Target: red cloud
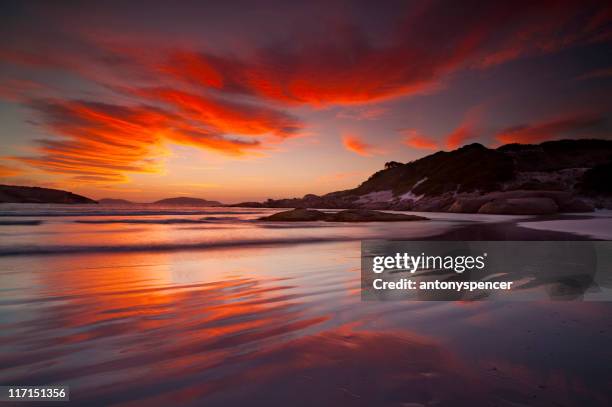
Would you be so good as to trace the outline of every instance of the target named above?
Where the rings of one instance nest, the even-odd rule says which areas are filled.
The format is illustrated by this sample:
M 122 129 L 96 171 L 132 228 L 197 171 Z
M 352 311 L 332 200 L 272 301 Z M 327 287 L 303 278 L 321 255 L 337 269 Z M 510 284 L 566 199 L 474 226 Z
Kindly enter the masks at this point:
M 247 150 L 259 147 L 259 141 L 244 141 L 226 138 L 219 134 L 198 127 L 179 115 L 151 106 L 127 106 L 77 101 L 44 100 L 32 103 L 32 108 L 39 112 L 42 124 L 61 138 L 39 140 L 38 155 L 29 157 L 15 157 L 15 159 L 48 172 L 72 176 L 76 179 L 89 182 L 125 182 L 127 173 L 146 173 L 159 171 L 159 158 L 164 155 L 163 141 L 173 141 L 205 148 L 228 154 L 242 154 Z
M 282 138 L 294 135 L 303 127 L 298 120 L 287 114 L 264 106 L 226 101 L 208 96 L 194 94 L 178 90 L 165 88 L 163 89 L 139 90 L 134 92 L 141 96 L 166 103 L 179 109 L 191 119 L 211 127 L 222 133 L 226 133 L 246 135 L 256 135 L 271 134 Z
M 222 88 L 224 84 L 223 74 L 215 68 L 206 59 L 188 52 L 176 52 L 169 57 L 168 63 L 159 67 L 160 71 L 174 76 L 180 80 L 186 80 L 205 85 L 214 88 Z
M 433 150 L 438 148 L 438 145 L 436 141 L 428 137 L 419 134 L 417 130 L 409 129 L 403 130 L 400 133 L 404 135 L 402 143 L 411 148 Z
M 0 177 L 10 177 L 18 175 L 22 173 L 22 170 L 19 169 L 14 167 L 1 164 L 0 165 Z
M 358 104 L 415 94 L 435 87 L 450 73 L 470 67 L 486 67 L 531 53 L 546 52 L 573 44 L 600 40 L 610 37 L 605 30 L 610 20 L 609 6 L 602 4 L 584 5 L 577 2 L 486 2 L 475 7 L 427 1 L 423 6 L 399 11 L 384 32 L 371 32 L 371 27 L 357 25 L 347 19 L 341 26 L 321 23 L 321 30 L 283 33 L 287 41 L 263 41 L 241 53 L 227 51 L 224 44 L 217 44 L 217 52 L 202 49 L 200 38 L 188 45 L 145 28 L 141 32 L 104 35 L 80 21 L 81 32 L 73 32 L 60 18 L 61 31 L 50 22 L 50 30 L 17 29 L 9 33 L 14 40 L 0 46 L 0 61 L 12 68 L 26 66 L 33 69 L 59 71 L 67 77 L 71 91 L 84 80 L 93 89 L 105 88 L 104 100 L 122 100 L 106 104 L 66 100 L 56 100 L 32 105 L 35 111 L 43 114 L 42 123 L 56 138 L 39 142 L 39 155 L 20 159 L 45 171 L 73 174 L 83 181 L 123 181 L 126 173 L 155 171 L 164 141 L 180 142 L 227 154 L 242 154 L 298 133 L 304 124 L 284 110 L 301 105 L 320 106 Z M 446 145 L 452 149 L 475 136 L 474 122 L 468 118 L 446 138 Z M 346 148 L 361 155 L 371 155 L 375 150 L 355 136 L 346 136 L 343 141 Z M 431 148 L 434 144 L 420 136 L 406 141 L 422 148 Z M 53 17 L 69 12 L 54 10 Z
M 518 143 L 525 144 L 538 143 L 543 141 L 571 136 L 572 133 L 599 128 L 605 121 L 603 116 L 596 114 L 577 114 L 566 117 L 562 117 L 544 121 L 510 127 L 498 132 L 495 137 L 502 143 Z
M 479 136 L 476 127 L 480 121 L 480 117 L 484 108 L 484 105 L 478 105 L 468 110 L 464 118 L 457 128 L 445 137 L 446 143 L 446 147 L 450 150 L 456 149 L 464 144 L 468 141 Z
M 457 148 L 461 146 L 468 140 L 476 137 L 473 128 L 470 124 L 462 124 L 457 128 L 450 133 L 446 138 L 446 145 L 448 149 L 452 150 Z
M 470 66 L 486 67 L 531 53 L 549 52 L 576 42 L 594 41 L 600 38 L 608 18 L 592 19 L 578 2 L 545 3 L 529 2 L 522 4 L 494 2 L 480 5 L 476 8 L 435 3 L 408 13 L 386 40 L 380 43 L 373 43 L 364 32 L 355 26 L 341 27 L 329 33 L 329 37 L 297 36 L 299 46 L 290 46 L 255 49 L 249 57 L 241 58 L 222 56 L 204 52 L 182 52 L 169 58 L 167 71 L 176 78 L 232 93 L 240 93 L 287 104 L 309 104 L 314 106 L 355 104 L 418 93 L 435 86 L 450 72 Z M 580 23 L 573 25 L 567 23 L 577 19 Z
M 368 144 L 361 140 L 358 136 L 354 135 L 347 134 L 342 137 L 342 141 L 345 148 L 349 151 L 353 152 L 357 154 L 365 157 L 370 156 L 376 152 L 376 149 L 372 145 Z

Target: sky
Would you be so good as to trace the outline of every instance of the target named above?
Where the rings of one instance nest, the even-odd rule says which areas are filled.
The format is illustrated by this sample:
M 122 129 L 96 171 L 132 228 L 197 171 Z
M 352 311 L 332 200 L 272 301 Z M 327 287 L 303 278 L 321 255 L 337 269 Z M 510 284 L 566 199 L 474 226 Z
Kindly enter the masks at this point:
M 320 194 L 355 187 L 390 161 L 408 162 L 440 150 L 448 151 L 476 141 L 492 148 L 514 142 L 527 144 L 562 138 L 610 138 L 612 131 L 612 5 L 602 1 L 516 1 L 510 2 L 372 1 L 237 1 L 215 2 L 189 1 L 78 1 L 3 1 L 0 6 L 0 183 L 65 189 L 94 198 L 121 198 L 144 202 L 174 196 L 189 196 L 232 202 Z

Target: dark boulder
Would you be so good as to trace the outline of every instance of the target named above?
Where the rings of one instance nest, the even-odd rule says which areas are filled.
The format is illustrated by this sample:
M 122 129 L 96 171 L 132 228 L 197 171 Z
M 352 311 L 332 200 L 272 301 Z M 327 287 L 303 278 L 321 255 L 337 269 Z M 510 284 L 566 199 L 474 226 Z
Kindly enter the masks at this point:
M 292 210 L 276 213 L 272 215 L 259 218 L 259 220 L 266 221 L 319 221 L 326 220 L 327 216 L 326 213 L 316 210 L 298 208 Z
M 284 222 L 303 221 L 318 221 L 341 222 L 391 222 L 404 221 L 427 220 L 427 218 L 414 215 L 388 213 L 370 210 L 360 209 L 356 209 L 346 210 L 335 213 L 326 213 L 321 211 L 308 209 L 295 209 L 287 211 L 281 212 L 258 219 L 262 221 L 280 221 Z
M 527 197 L 525 198 L 497 199 L 489 202 L 482 205 L 478 211 L 478 213 L 485 214 L 498 214 L 521 215 L 529 215 L 550 214 L 557 213 L 559 208 L 553 199 L 544 197 Z
M 328 214 L 327 221 L 340 222 L 388 222 L 405 221 L 424 220 L 428 220 L 427 218 L 415 215 L 403 214 L 389 213 L 363 209 L 353 209 L 351 210 L 345 210 L 332 214 Z

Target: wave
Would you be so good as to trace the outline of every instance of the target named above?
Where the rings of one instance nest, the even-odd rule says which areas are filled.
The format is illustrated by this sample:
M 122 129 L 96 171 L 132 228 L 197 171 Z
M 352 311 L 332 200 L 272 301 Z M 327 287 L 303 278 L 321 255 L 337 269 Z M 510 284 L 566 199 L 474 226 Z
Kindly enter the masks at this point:
M 212 223 L 208 220 L 196 219 L 183 219 L 177 218 L 179 219 L 121 219 L 99 220 L 78 220 L 74 221 L 75 223 L 88 224 L 195 224 Z
M 197 211 L 179 210 L 161 210 L 151 211 L 145 210 L 123 211 L 114 211 L 111 210 L 107 211 L 4 211 L 0 212 L 0 217 L 73 217 L 96 216 L 150 216 L 173 215 L 248 215 L 259 214 L 263 211 L 205 211 L 201 210 Z
M 234 222 L 241 222 L 243 221 L 234 217 L 225 216 L 227 217 L 207 216 L 202 218 L 196 219 L 175 218 L 167 219 L 114 219 L 76 220 L 73 223 L 88 224 L 206 224 L 220 222 L 225 222 L 229 221 Z
M 43 223 L 43 221 L 39 220 L 11 220 L 7 221 L 0 221 L 0 226 L 6 226 L 25 225 L 32 226 L 39 225 Z
M 32 255 L 86 254 L 95 253 L 149 252 L 155 252 L 210 249 L 240 247 L 262 246 L 269 245 L 285 245 L 315 243 L 351 241 L 357 241 L 362 239 L 354 236 L 332 236 L 334 237 L 299 238 L 255 239 L 250 239 L 226 241 L 206 242 L 173 243 L 114 245 L 84 246 L 86 245 L 63 246 L 59 245 L 45 246 L 27 245 L 29 246 L 7 246 L 0 248 L 0 257 Z

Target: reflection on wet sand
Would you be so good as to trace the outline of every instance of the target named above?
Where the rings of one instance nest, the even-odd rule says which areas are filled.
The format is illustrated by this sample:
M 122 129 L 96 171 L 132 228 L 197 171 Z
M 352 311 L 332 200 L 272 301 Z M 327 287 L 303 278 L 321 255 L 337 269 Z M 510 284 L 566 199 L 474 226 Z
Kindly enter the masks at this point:
M 7 258 L 2 260 L 0 314 L 3 327 L 0 342 L 0 383 L 66 383 L 72 387 L 72 399 L 86 405 L 282 405 L 440 405 L 542 405 L 606 405 L 610 373 L 603 370 L 612 360 L 606 345 L 610 337 L 610 308 L 600 304 L 488 304 L 395 302 L 362 304 L 359 293 L 359 244 L 350 242 L 215 250 L 198 252 L 120 253 L 112 255 L 50 256 Z M 581 360 L 589 360 L 589 367 L 575 368 Z M 558 334 L 572 342 L 564 348 Z M 533 327 L 541 329 L 534 340 Z

